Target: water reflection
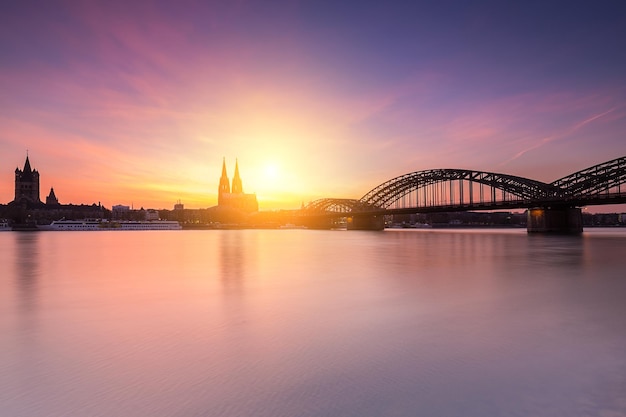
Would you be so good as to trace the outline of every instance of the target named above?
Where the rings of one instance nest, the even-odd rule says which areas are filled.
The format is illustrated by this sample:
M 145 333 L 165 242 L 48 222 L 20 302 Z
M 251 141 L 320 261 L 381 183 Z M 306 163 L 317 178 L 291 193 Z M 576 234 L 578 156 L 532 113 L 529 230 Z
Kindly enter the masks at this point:
M 564 267 L 574 269 L 579 268 L 583 263 L 585 259 L 584 252 L 584 243 L 583 236 L 579 235 L 553 235 L 531 234 L 527 238 L 528 254 L 528 261 L 539 266 L 554 267 Z
M 37 309 L 38 303 L 38 282 L 40 278 L 41 270 L 40 234 L 35 232 L 15 233 L 16 254 L 14 258 L 16 274 L 15 275 L 15 287 L 18 294 L 18 309 L 22 312 L 31 312 Z
M 218 237 L 217 243 L 219 256 L 219 276 L 224 292 L 231 293 L 241 293 L 244 288 L 244 265 L 246 265 L 246 254 L 242 240 L 242 235 L 243 231 L 220 231 Z
M 167 233 L 87 233 L 13 234 L 5 251 L 1 251 L 9 276 L 0 282 L 0 297 L 7 297 L 0 320 L 0 415 L 39 417 L 73 415 L 152 415 L 289 416 L 554 416 L 625 415 L 626 329 L 624 324 L 626 284 L 624 280 L 626 233 L 615 239 L 586 232 L 583 238 L 564 236 L 529 236 L 523 231 L 387 231 L 383 232 L 267 231 L 224 231 Z M 37 311 L 38 327 L 29 326 L 32 311 Z

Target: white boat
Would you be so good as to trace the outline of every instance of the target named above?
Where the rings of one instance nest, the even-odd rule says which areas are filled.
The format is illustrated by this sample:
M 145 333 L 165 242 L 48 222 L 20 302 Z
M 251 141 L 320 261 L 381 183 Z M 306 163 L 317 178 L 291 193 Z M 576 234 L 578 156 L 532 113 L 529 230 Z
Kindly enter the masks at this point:
M 40 225 L 37 227 L 41 230 L 58 231 L 85 231 L 106 230 L 106 228 L 101 224 L 105 223 L 98 220 L 57 220 L 48 225 Z
M 118 225 L 111 228 L 117 230 L 181 230 L 182 227 L 178 221 L 155 220 L 153 221 L 129 221 L 111 222 L 111 224 Z
M 59 220 L 53 222 L 49 225 L 38 226 L 40 230 L 57 231 L 95 231 L 118 230 L 181 230 L 182 228 L 179 222 L 175 221 L 117 221 L 95 220 Z
M 290 223 L 287 224 L 279 226 L 280 229 L 307 229 L 307 227 L 302 225 L 297 225 Z

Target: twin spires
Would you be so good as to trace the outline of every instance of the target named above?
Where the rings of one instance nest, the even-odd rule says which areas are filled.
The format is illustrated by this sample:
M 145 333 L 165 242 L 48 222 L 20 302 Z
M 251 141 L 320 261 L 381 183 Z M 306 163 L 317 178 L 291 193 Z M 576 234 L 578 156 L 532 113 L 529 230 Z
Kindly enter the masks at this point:
M 223 158 L 222 172 L 219 183 L 218 192 L 218 205 L 223 205 L 225 201 L 225 195 L 230 194 L 243 194 L 243 189 L 238 167 L 238 162 L 236 159 L 235 171 L 231 190 L 230 182 L 228 176 L 225 162 L 225 158 Z

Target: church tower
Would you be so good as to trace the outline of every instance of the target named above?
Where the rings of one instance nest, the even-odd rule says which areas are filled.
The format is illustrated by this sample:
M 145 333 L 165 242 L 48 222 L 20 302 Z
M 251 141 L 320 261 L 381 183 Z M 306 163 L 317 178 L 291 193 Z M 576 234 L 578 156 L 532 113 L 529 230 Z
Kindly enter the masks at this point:
M 31 168 L 28 155 L 27 155 L 23 170 L 15 169 L 15 195 L 14 202 L 20 202 L 41 203 L 39 195 L 39 175 L 38 171 Z
M 236 159 L 234 175 L 232 182 L 232 189 L 230 186 L 224 158 L 222 170 L 222 175 L 219 182 L 218 195 L 218 206 L 228 210 L 244 213 L 258 212 L 258 203 L 256 198 L 256 194 L 246 194 L 243 192 L 242 181 L 239 173 L 238 162 Z
M 46 198 L 46 205 L 59 205 L 58 199 L 57 198 L 54 192 L 54 189 L 52 188 L 51 187 L 49 195 Z
M 241 194 L 243 193 L 242 182 L 239 173 L 238 166 L 238 162 L 236 159 L 236 163 L 234 176 L 232 184 L 232 193 L 235 194 Z
M 223 161 L 222 173 L 219 184 L 218 191 L 218 205 L 220 206 L 225 203 L 225 196 L 230 193 L 230 185 L 229 180 L 227 174 L 225 162 L 225 157 Z

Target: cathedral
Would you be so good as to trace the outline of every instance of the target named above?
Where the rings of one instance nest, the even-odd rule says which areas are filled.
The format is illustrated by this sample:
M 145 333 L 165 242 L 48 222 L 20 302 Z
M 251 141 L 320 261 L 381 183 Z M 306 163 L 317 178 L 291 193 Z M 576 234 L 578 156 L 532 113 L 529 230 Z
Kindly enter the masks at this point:
M 40 197 L 40 176 L 38 171 L 31 168 L 28 154 L 23 169 L 16 168 L 15 173 L 15 196 L 13 202 L 15 203 L 38 204 L 42 204 Z M 46 205 L 57 205 L 59 204 L 52 188 L 50 194 L 46 199 Z
M 28 203 L 34 203 L 36 204 L 41 203 L 39 185 L 39 174 L 37 170 L 33 170 L 31 167 L 28 155 L 27 155 L 23 170 L 16 168 L 15 173 L 15 195 L 14 202 L 19 203 L 23 202 Z
M 224 158 L 223 162 L 222 173 L 219 184 L 218 191 L 218 207 L 223 208 L 237 209 L 246 212 L 258 212 L 258 202 L 255 194 L 245 194 L 243 191 L 242 182 L 239 174 L 238 163 L 236 160 L 234 176 L 232 182 L 232 189 L 228 177 Z

